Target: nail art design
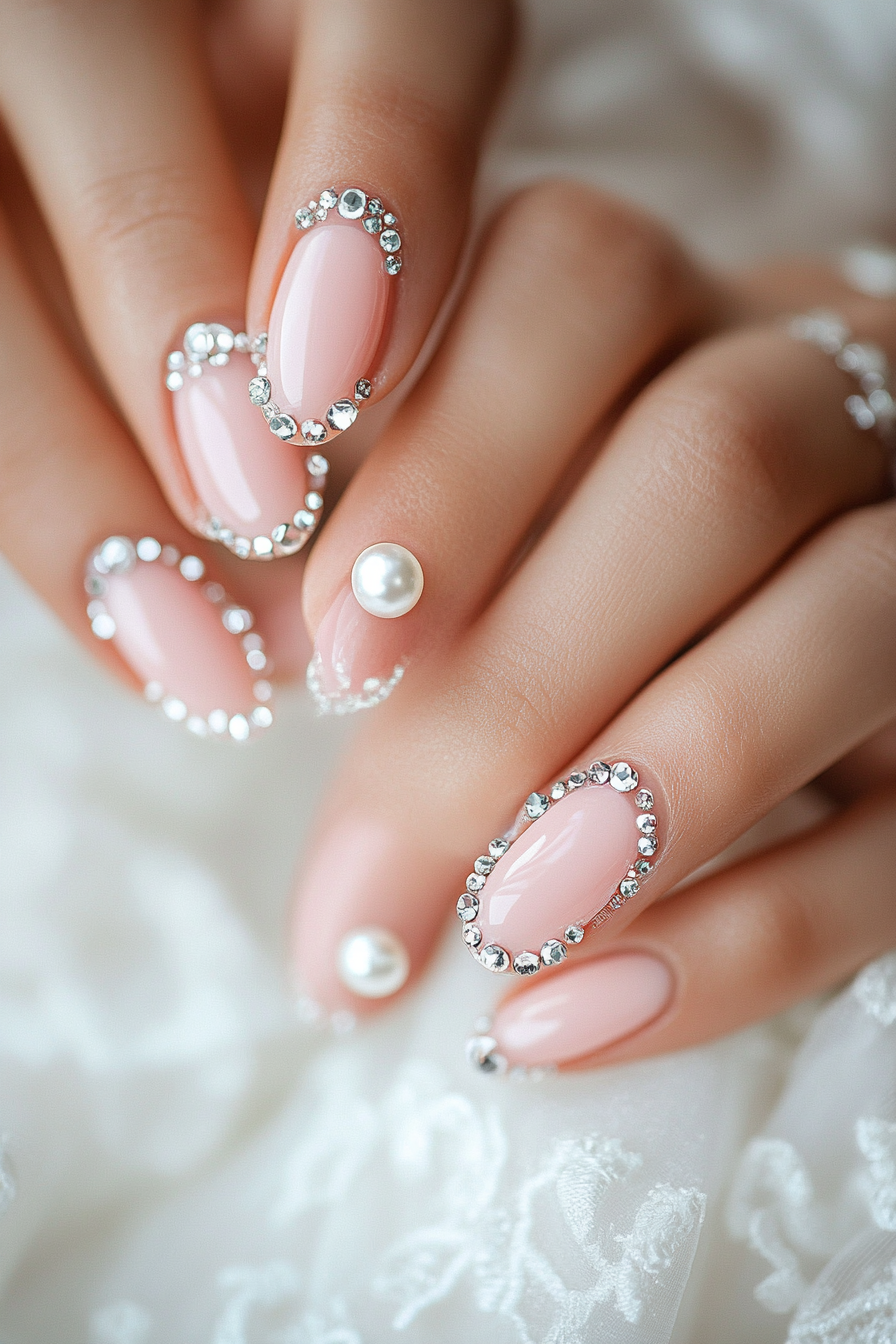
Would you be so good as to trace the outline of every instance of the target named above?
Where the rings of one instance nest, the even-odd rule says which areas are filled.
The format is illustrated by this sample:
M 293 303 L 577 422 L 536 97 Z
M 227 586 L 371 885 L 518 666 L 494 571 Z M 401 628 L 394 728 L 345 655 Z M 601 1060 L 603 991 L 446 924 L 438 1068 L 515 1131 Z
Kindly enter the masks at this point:
M 402 270 L 401 239 L 396 218 L 377 197 L 369 197 L 358 187 L 348 187 L 340 193 L 329 187 L 295 213 L 296 228 L 313 236 L 300 241 L 287 264 L 274 301 L 268 332 L 259 335 L 250 343 L 258 374 L 249 383 L 250 401 L 260 408 L 271 432 L 286 443 L 298 438 L 315 448 L 352 425 L 372 390 L 370 365 L 382 340 L 390 300 L 389 281 Z
M 360 606 L 370 614 L 383 619 L 394 619 L 405 615 L 417 605 L 423 593 L 424 577 L 421 565 L 411 551 L 397 543 L 379 543 L 365 549 L 355 561 L 351 576 L 352 591 Z
M 172 394 L 175 425 L 182 457 L 203 509 L 196 526 L 201 533 L 243 559 L 268 560 L 297 553 L 308 542 L 319 524 L 324 504 L 323 493 L 330 464 L 320 453 L 308 454 L 303 464 L 289 448 L 270 441 L 245 398 L 246 378 L 258 357 L 247 335 L 218 323 L 194 323 L 186 330 L 182 348 L 167 355 L 165 384 Z M 250 383 L 250 397 L 254 385 L 267 382 L 255 376 Z
M 410 962 L 406 948 L 399 938 L 388 930 L 374 926 L 351 931 L 342 941 L 337 952 L 337 971 L 344 985 L 356 995 L 367 998 L 384 998 L 395 994 L 405 983 L 409 974 Z
M 144 696 L 174 722 L 182 722 L 194 735 L 246 740 L 272 724 L 270 666 L 262 637 L 253 630 L 254 617 L 248 609 L 230 600 L 221 584 L 205 581 L 205 562 L 146 535 L 135 542 L 126 536 L 110 536 L 92 551 L 86 570 L 87 613 L 95 637 L 112 642 L 144 685 Z
M 477 858 L 456 906 L 465 944 L 489 971 L 527 976 L 565 961 L 568 946 L 582 942 L 587 924 L 598 926 L 636 894 L 651 871 L 659 845 L 651 791 L 639 786 L 638 772 L 626 762 L 599 762 L 554 784 L 548 794 L 531 793 L 514 830 L 490 843 L 487 853 Z

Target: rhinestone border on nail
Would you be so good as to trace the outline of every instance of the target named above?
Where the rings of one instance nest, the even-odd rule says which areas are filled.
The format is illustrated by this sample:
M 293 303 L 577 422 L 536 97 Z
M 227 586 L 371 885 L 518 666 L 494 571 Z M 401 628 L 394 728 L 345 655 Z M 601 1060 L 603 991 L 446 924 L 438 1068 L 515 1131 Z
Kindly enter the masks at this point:
M 265 561 L 295 554 L 305 546 L 317 529 L 324 507 L 324 492 L 329 463 L 320 453 L 310 453 L 306 460 L 309 485 L 301 505 L 289 519 L 279 524 L 268 534 L 249 537 L 236 533 L 221 520 L 214 517 L 206 517 L 198 521 L 198 529 L 206 538 L 224 546 L 240 559 Z M 205 363 L 213 367 L 226 365 L 234 353 L 249 355 L 258 365 L 257 352 L 245 332 L 236 333 L 224 324 L 196 322 L 186 329 L 182 350 L 171 351 L 166 358 L 165 386 L 174 395 L 184 388 L 187 378 L 201 378 Z M 253 383 L 267 383 L 267 379 L 256 375 L 249 382 L 251 400 Z
M 262 637 L 253 631 L 254 615 L 249 609 L 231 599 L 221 584 L 209 580 L 201 585 L 206 599 L 219 610 L 224 628 L 240 641 L 250 670 L 259 676 L 252 688 L 257 705 L 245 713 L 228 714 L 223 708 L 214 710 L 206 717 L 191 714 L 183 701 L 167 692 L 160 682 L 149 682 L 144 687 L 144 696 L 150 703 L 157 704 L 168 719 L 181 723 L 196 736 L 245 741 L 270 727 L 273 722 L 273 713 L 269 705 L 273 691 L 267 678 L 272 670 Z M 178 570 L 185 582 L 200 583 L 205 579 L 205 565 L 199 556 L 182 553 L 176 546 L 160 543 L 155 537 L 145 536 L 136 541 L 124 536 L 112 535 L 93 549 L 87 563 L 84 584 L 89 600 L 86 610 L 94 637 L 104 641 L 112 639 L 116 632 L 115 622 L 103 600 L 107 591 L 106 576 L 128 574 L 139 564 L 159 563 Z
M 534 792 L 526 799 L 517 822 L 507 836 L 491 840 L 487 853 L 477 858 L 456 907 L 464 942 L 474 957 L 490 971 L 500 974 L 512 971 L 521 976 L 531 976 L 544 967 L 560 965 L 566 959 L 568 946 L 580 943 L 585 935 L 585 926 L 597 927 L 637 894 L 641 885 L 650 875 L 659 848 L 653 793 L 641 787 L 637 770 L 625 761 L 613 762 L 596 761 L 585 771 L 575 771 L 565 780 L 558 780 L 546 794 Z M 633 862 L 609 899 L 600 909 L 580 923 L 568 925 L 560 937 L 548 936 L 538 950 L 524 949 L 514 954 L 498 944 L 483 945 L 483 935 L 477 921 L 485 888 L 497 862 L 524 831 L 570 793 L 584 787 L 611 787 L 621 793 L 633 793 L 639 839 Z
M 249 350 L 259 372 L 250 382 L 250 401 L 261 409 L 272 432 L 284 442 L 290 442 L 298 436 L 308 446 L 317 447 L 351 427 L 364 403 L 371 395 L 372 385 L 368 378 L 360 378 L 349 395 L 338 398 L 329 406 L 321 419 L 308 419 L 299 424 L 271 400 L 271 386 L 266 365 L 267 333 L 261 333 L 249 342 Z M 384 255 L 384 268 L 387 275 L 394 278 L 402 270 L 403 260 L 400 251 L 402 244 L 397 217 L 376 196 L 370 197 L 359 187 L 347 187 L 340 193 L 330 186 L 295 212 L 295 226 L 304 233 L 325 220 L 333 209 L 343 218 L 357 223 L 369 234 L 378 236 Z

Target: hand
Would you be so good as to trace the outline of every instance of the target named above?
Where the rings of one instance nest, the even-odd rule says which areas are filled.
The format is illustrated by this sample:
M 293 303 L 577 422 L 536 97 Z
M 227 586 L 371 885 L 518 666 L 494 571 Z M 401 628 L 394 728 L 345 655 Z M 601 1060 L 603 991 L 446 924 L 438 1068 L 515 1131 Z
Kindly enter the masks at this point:
M 702 273 L 661 229 L 628 208 L 570 183 L 547 183 L 521 193 L 498 216 L 440 352 L 338 505 L 306 569 L 306 607 L 318 644 L 313 680 L 337 707 L 398 665 L 408 667 L 399 690 L 367 719 L 331 791 L 301 883 L 293 942 L 302 984 L 328 1009 L 369 1007 L 420 971 L 479 854 L 485 857 L 466 905 L 474 952 L 490 945 L 567 959 L 518 986 L 498 1010 L 490 1040 L 473 1047 L 484 1064 L 594 1063 L 676 1048 L 731 1030 L 838 980 L 896 938 L 894 736 L 880 736 L 896 715 L 896 505 L 888 499 L 887 454 L 877 434 L 858 430 L 843 405 L 857 384 L 817 347 L 788 333 L 778 314 L 833 304 L 860 336 L 896 350 L 894 304 L 861 298 L 818 263 L 789 264 L 729 283 Z M 657 902 L 787 797 L 840 762 L 841 798 L 862 797 L 814 831 Z M 356 555 L 382 539 L 405 546 L 421 563 L 426 583 L 417 606 L 401 619 L 376 620 L 354 600 L 349 578 Z M 573 781 L 489 873 L 488 840 L 503 833 L 527 795 L 598 761 L 629 763 L 641 777 L 636 789 L 617 791 L 601 769 Z M 598 913 L 600 926 L 577 943 L 575 929 Z M 619 886 L 636 859 L 635 886 Z
M 252 568 L 193 538 L 215 536 L 239 555 L 264 558 L 298 549 L 307 533 L 291 521 L 298 510 L 317 520 L 325 472 L 306 469 L 307 445 L 281 443 L 247 397 L 250 357 L 227 344 L 245 325 L 248 289 L 250 333 L 265 328 L 289 254 L 309 242 L 293 222 L 298 204 L 329 186 L 360 182 L 400 211 L 407 263 L 372 336 L 343 311 L 340 347 L 370 347 L 358 374 L 372 379 L 371 403 L 386 395 L 410 368 L 451 282 L 465 232 L 479 145 L 509 55 L 512 15 L 506 0 L 306 0 L 244 0 L 196 9 L 168 0 L 38 5 L 25 0 L 0 0 L 0 113 L 10 140 L 1 175 L 7 226 L 0 224 L 0 338 L 5 344 L 0 389 L 0 447 L 4 476 L 0 537 L 4 552 L 64 621 L 124 678 L 142 685 L 197 731 L 246 731 L 247 712 L 273 660 L 286 675 L 308 660 L 299 606 L 299 561 Z M 192 363 L 182 348 L 185 331 L 196 322 L 225 324 L 221 342 Z M 311 343 L 322 349 L 320 326 L 333 318 L 333 266 L 328 290 L 306 295 Z M 358 221 L 350 237 L 368 245 L 360 270 L 380 293 L 386 253 Z M 84 566 L 92 549 L 106 537 L 121 538 L 87 566 L 93 641 L 85 614 Z M 221 578 L 238 600 L 230 603 L 195 578 Z M 266 651 L 246 631 L 253 617 L 269 633 Z M 256 209 L 268 191 L 266 207 L 256 248 Z M 247 717 L 264 723 L 271 717 L 263 704 Z M 334 444 L 334 469 L 350 467 Z M 290 75 L 294 17 L 299 38 Z

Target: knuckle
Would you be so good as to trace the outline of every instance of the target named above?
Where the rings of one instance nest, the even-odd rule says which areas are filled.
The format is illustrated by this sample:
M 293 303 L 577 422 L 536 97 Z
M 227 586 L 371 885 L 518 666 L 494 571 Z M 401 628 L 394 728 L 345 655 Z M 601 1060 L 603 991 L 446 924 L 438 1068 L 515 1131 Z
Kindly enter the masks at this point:
M 860 575 L 863 586 L 868 590 L 878 589 L 884 599 L 896 604 L 896 502 L 888 501 L 882 504 L 855 510 L 843 515 L 828 527 L 826 537 L 837 549 L 840 563 L 854 573 Z
M 134 246 L 162 252 L 172 231 L 180 232 L 185 224 L 208 230 L 208 217 L 195 193 L 195 176 L 188 166 L 165 163 L 134 168 L 120 168 L 96 178 L 82 187 L 80 217 L 89 236 L 108 252 L 131 251 Z

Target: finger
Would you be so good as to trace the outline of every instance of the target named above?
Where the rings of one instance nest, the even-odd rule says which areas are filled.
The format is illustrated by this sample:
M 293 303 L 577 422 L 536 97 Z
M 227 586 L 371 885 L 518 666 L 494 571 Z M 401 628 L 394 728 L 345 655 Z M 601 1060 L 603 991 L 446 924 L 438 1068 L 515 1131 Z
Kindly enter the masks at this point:
M 712 301 L 707 285 L 664 229 L 638 213 L 579 185 L 551 182 L 528 189 L 508 204 L 493 226 L 461 307 L 433 363 L 343 496 L 306 574 L 305 603 L 317 646 L 309 680 L 321 710 L 339 712 L 377 702 L 396 680 L 396 671 L 438 644 L 444 645 L 478 612 L 565 476 L 590 433 L 647 365 L 674 341 L 682 341 L 709 317 Z M 390 607 L 374 608 L 354 562 L 383 539 L 398 543 L 423 565 L 426 595 L 408 614 L 406 604 L 422 591 L 411 582 Z M 560 221 L 554 212 L 558 194 L 565 203 Z
M 0 105 L 48 220 L 93 351 L 174 510 L 187 527 L 222 540 L 237 554 L 267 556 L 296 549 L 301 539 L 292 517 L 321 486 L 306 474 L 304 454 L 283 446 L 254 415 L 245 390 L 254 369 L 247 354 L 232 349 L 242 323 L 254 226 L 233 169 L 212 101 L 193 13 L 170 0 L 133 0 L 130 4 L 54 6 L 0 4 Z M 281 549 L 272 534 L 280 525 L 289 529 L 289 545 Z M 165 370 L 167 351 L 181 367 Z
M 201 735 L 219 734 L 241 740 L 271 722 L 268 652 L 248 607 L 228 596 L 210 557 L 195 545 L 170 514 L 145 463 L 106 404 L 98 398 L 52 328 L 14 254 L 6 228 L 0 220 L 0 462 L 4 484 L 0 499 L 0 544 L 5 555 L 74 632 L 123 680 L 139 687 L 171 717 Z M 29 400 L 21 397 L 21 342 L 42 370 L 42 389 L 52 404 L 65 406 L 70 414 L 64 427 L 49 436 Z
M 480 148 L 512 49 L 513 8 L 508 0 L 302 0 L 293 87 L 253 271 L 249 307 L 250 332 L 267 332 L 267 373 L 278 433 L 318 447 L 353 422 L 359 407 L 394 388 L 413 363 L 453 279 L 468 222 L 470 194 Z
M 488 1071 L 510 1066 L 570 1065 L 586 1067 L 669 1052 L 710 1040 L 781 1011 L 808 996 L 831 988 L 896 942 L 896 790 L 890 785 L 807 835 L 721 873 L 648 910 L 608 952 L 576 962 L 540 984 L 511 995 L 500 1006 L 487 1036 L 472 1039 L 471 1060 Z

